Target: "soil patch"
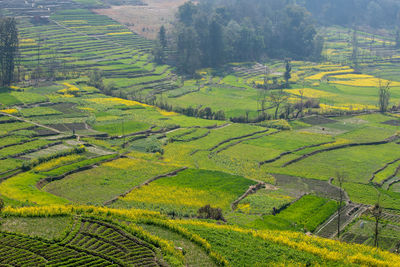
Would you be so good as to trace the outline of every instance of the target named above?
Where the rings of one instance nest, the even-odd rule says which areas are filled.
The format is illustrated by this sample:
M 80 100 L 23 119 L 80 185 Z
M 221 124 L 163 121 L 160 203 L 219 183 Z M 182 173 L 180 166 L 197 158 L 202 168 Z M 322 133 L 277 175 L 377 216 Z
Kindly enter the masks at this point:
M 302 121 L 308 124 L 313 125 L 317 125 L 333 123 L 337 122 L 337 121 L 327 118 L 320 116 L 310 116 L 312 117 L 307 117 L 302 119 Z
M 175 13 L 180 5 L 184 4 L 188 0 L 143 0 L 145 6 L 113 6 L 109 9 L 102 9 L 94 10 L 97 14 L 105 15 L 129 27 L 129 29 L 142 36 L 149 39 L 156 39 L 159 30 L 162 25 L 166 27 L 168 31 L 171 27 L 170 23 L 174 20 Z
M 296 198 L 308 193 L 313 193 L 319 196 L 328 198 L 333 199 L 338 199 L 339 193 L 339 189 L 336 187 L 330 184 L 326 181 L 311 179 L 302 178 L 298 177 L 279 174 L 273 174 L 276 180 L 276 186 L 280 187 L 289 192 L 292 196 Z
M 384 124 L 394 126 L 400 126 L 400 120 L 390 120 L 388 121 L 382 122 L 382 124 Z

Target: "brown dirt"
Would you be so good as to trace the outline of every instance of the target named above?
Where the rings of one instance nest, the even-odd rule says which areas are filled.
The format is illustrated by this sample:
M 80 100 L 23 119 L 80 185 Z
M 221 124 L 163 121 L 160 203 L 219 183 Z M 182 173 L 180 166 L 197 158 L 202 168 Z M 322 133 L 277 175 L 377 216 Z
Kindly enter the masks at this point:
M 98 9 L 93 11 L 99 14 L 105 15 L 117 21 L 122 24 L 126 25 L 129 29 L 142 36 L 149 39 L 154 39 L 156 38 L 160 27 L 163 25 L 167 28 L 167 32 L 171 27 L 171 23 L 179 6 L 186 2 L 188 0 L 142 0 L 147 6 L 113 6 L 109 9 Z

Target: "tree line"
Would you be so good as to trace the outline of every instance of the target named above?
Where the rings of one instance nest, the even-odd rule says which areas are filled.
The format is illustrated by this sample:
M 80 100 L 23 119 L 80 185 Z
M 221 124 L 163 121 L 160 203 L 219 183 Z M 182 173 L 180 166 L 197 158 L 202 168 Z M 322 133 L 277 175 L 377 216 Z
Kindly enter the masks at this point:
M 196 4 L 190 1 L 179 7 L 172 32 L 168 36 L 168 45 L 165 40 L 165 29 L 161 28 L 159 36 L 159 44 L 155 50 L 157 61 L 161 63 L 166 60 L 162 52 L 165 47 L 175 52 L 173 56 L 175 64 L 179 72 L 190 75 L 194 74 L 197 69 L 207 67 L 218 67 L 227 62 L 238 62 L 257 61 L 267 58 L 288 58 L 302 60 L 306 59 L 311 60 L 320 58 L 323 45 L 323 39 L 317 35 L 315 24 L 310 14 L 305 8 L 298 5 L 288 4 L 284 1 L 278 0 L 203 0 Z
M 297 2 L 309 10 L 313 15 L 321 24 L 328 25 L 340 25 L 350 27 L 354 24 L 362 26 L 369 26 L 375 28 L 392 28 L 399 27 L 400 23 L 400 2 L 397 0 L 301 0 Z

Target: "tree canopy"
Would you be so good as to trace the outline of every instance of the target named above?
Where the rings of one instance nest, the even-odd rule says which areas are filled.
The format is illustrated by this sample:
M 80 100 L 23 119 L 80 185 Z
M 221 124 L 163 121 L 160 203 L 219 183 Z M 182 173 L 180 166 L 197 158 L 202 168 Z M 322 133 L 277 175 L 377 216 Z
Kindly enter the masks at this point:
M 195 70 L 201 67 L 217 67 L 227 62 L 238 62 L 253 61 L 268 58 L 317 59 L 321 56 L 322 44 L 322 39 L 317 36 L 315 25 L 310 13 L 303 6 L 288 4 L 279 0 L 204 0 L 196 4 L 189 1 L 179 8 L 172 38 L 176 57 L 176 64 L 179 71 L 193 75 Z

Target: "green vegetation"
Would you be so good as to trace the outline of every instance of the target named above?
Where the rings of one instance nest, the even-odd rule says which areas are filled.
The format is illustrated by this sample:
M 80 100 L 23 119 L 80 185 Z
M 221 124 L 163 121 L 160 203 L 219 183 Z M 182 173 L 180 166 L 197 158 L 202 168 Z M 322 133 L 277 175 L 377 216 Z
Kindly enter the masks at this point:
M 105 8 L 112 4 L 137 5 L 139 0 L 68 0 L 62 1 L 48 0 L 33 8 L 22 1 L 0 2 L 0 12 L 3 17 L 17 17 L 20 56 L 13 83 L 0 90 L 0 197 L 5 203 L 0 220 L 0 265 L 171 265 L 228 266 L 261 265 L 394 266 L 400 261 L 396 255 L 376 249 L 309 236 L 305 232 L 331 238 L 336 235 L 336 220 L 327 220 L 336 214 L 339 195 L 337 176 L 339 169 L 343 174 L 346 205 L 343 209 L 343 241 L 371 245 L 374 222 L 367 210 L 378 201 L 385 208 L 380 223 L 382 249 L 394 250 L 399 240 L 400 189 L 399 146 L 400 106 L 399 53 L 392 30 L 367 32 L 371 28 L 353 29 L 330 25 L 324 12 L 313 22 L 303 8 L 274 0 L 229 2 L 218 0 L 215 5 L 226 4 L 226 9 L 215 8 L 214 4 L 184 5 L 178 12 L 180 48 L 184 50 L 175 57 L 173 43 L 161 33 L 159 47 L 112 19 L 89 9 Z M 390 98 L 385 99 L 386 112 L 378 112 L 379 87 L 389 84 Z M 301 3 L 314 14 L 330 0 L 315 2 L 307 0 Z M 321 53 L 323 62 L 286 61 L 282 58 L 303 59 L 318 58 Z M 336 20 L 344 4 L 332 9 L 332 20 Z M 221 216 L 208 216 L 207 211 L 221 211 Z M 379 15 L 369 11 L 365 15 L 373 19 Z M 315 26 L 316 21 L 326 21 L 325 27 Z M 376 0 L 377 11 L 386 4 Z M 175 61 L 177 68 L 162 64 Z M 388 16 L 381 25 L 389 24 L 392 18 Z M 362 0 L 370 11 L 370 0 Z M 180 77 L 179 70 L 191 74 Z M 172 32 L 165 19 L 167 34 Z M 365 220 L 365 229 L 358 223 Z
M 303 228 L 306 231 L 314 231 L 317 227 L 331 216 L 337 210 L 337 202 L 311 195 L 308 195 L 303 197 L 275 216 L 271 215 L 264 216 L 262 220 L 258 220 L 252 223 L 251 226 L 261 229 L 282 229 L 280 230 L 299 229 Z
M 175 176 L 158 179 L 150 184 L 136 189 L 131 192 L 116 203 L 116 206 L 127 207 L 145 208 L 185 216 L 192 216 L 196 214 L 198 209 L 208 204 L 213 207 L 217 207 L 226 210 L 230 209 L 230 204 L 244 193 L 254 182 L 239 176 L 230 175 L 222 172 L 189 169 L 181 172 Z

